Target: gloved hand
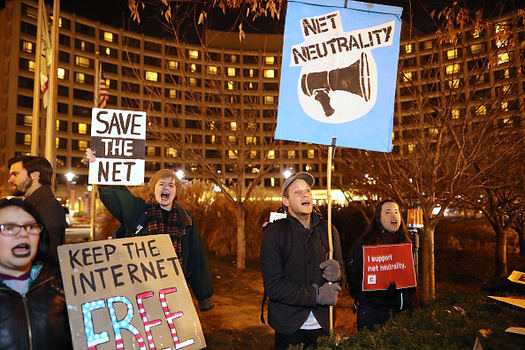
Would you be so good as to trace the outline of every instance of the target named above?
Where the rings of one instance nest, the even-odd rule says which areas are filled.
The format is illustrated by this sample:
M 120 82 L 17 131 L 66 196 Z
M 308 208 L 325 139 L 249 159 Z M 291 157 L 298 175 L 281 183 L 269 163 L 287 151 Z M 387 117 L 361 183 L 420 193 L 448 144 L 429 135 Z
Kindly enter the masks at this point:
M 389 286 L 386 290 L 382 290 L 378 291 L 375 292 L 378 297 L 390 297 L 394 295 L 397 289 L 396 284 L 395 282 L 391 282 Z
M 317 289 L 317 293 L 316 300 L 317 304 L 324 305 L 336 305 L 338 297 L 338 293 L 342 288 L 337 284 L 326 283 Z
M 340 268 L 339 264 L 336 260 L 332 259 L 330 259 L 321 263 L 319 266 L 323 271 L 322 277 L 326 279 L 327 281 L 331 282 L 335 282 L 339 280 L 340 276 Z

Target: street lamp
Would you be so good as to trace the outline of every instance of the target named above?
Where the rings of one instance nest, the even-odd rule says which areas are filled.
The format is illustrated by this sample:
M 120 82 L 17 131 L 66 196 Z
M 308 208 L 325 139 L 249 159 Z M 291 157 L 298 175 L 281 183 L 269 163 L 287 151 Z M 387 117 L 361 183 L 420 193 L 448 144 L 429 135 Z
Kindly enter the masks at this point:
M 423 222 L 423 210 L 419 207 L 416 209 L 408 209 L 407 218 L 407 226 L 409 231 L 413 237 L 413 253 L 414 263 L 416 275 L 416 280 L 418 277 L 418 258 L 419 240 L 418 229 L 422 228 L 424 227 Z
M 72 180 L 75 178 L 75 174 L 71 172 L 69 172 L 65 174 L 65 176 L 67 180 L 70 184 L 70 208 L 73 212 L 75 209 L 76 196 L 75 191 L 75 185 L 76 183 Z

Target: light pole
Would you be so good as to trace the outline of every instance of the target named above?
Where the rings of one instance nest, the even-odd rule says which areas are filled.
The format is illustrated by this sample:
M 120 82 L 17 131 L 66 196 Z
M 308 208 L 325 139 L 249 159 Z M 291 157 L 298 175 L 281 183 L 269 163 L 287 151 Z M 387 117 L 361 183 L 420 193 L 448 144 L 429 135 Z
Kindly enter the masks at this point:
M 71 211 L 75 211 L 75 204 L 76 200 L 75 185 L 76 183 L 72 180 L 75 178 L 75 174 L 71 172 L 69 172 L 65 174 L 67 180 L 70 184 L 70 204 L 69 202 L 70 209 Z
M 409 231 L 412 235 L 414 265 L 416 274 L 416 281 L 418 278 L 418 258 L 419 240 L 418 229 L 424 227 L 423 222 L 423 210 L 419 207 L 416 209 L 408 209 L 407 218 L 407 226 Z

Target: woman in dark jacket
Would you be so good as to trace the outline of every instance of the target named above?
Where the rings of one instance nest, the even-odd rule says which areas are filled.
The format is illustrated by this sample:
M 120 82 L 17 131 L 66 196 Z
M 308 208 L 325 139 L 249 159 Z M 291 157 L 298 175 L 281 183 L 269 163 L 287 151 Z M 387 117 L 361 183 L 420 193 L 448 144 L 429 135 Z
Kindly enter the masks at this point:
M 191 215 L 177 202 L 178 194 L 182 186 L 182 182 L 171 169 L 163 169 L 154 174 L 148 183 L 149 196 L 147 200 L 135 196 L 124 186 L 99 186 L 100 198 L 107 210 L 120 222 L 123 227 L 124 234 L 118 237 L 129 237 L 159 234 L 169 234 L 185 277 L 189 284 L 197 300 L 201 311 L 208 311 L 214 307 L 213 294 L 213 285 L 202 238 L 199 230 Z M 97 159 L 92 150 L 88 148 L 85 157 L 86 161 L 93 162 Z
M 39 215 L 31 205 L 19 199 L 1 199 L 0 204 L 0 349 L 39 350 L 72 349 L 72 342 L 68 319 L 66 302 L 58 265 L 47 256 L 48 240 L 47 232 Z
M 387 290 L 375 291 L 362 291 L 363 273 L 363 246 L 388 244 L 409 243 L 410 240 L 400 214 L 399 205 L 394 201 L 389 199 L 380 203 L 376 208 L 373 218 L 369 224 L 365 233 L 351 251 L 348 261 L 348 284 L 351 295 L 354 299 L 357 310 L 357 326 L 358 330 L 368 329 L 373 330 L 376 324 L 384 324 L 392 316 L 404 310 L 419 308 L 416 288 L 397 289 L 393 280 Z

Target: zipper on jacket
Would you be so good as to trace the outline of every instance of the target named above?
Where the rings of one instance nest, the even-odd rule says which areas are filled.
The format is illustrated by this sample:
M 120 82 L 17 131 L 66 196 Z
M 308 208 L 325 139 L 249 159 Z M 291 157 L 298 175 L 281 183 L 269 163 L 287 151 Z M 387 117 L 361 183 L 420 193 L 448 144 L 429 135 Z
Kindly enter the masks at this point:
M 29 344 L 29 349 L 32 350 L 33 348 L 32 328 L 31 327 L 30 317 L 27 303 L 27 299 L 24 294 L 24 296 L 22 296 L 22 300 L 24 305 L 25 312 L 27 323 L 28 332 Z

